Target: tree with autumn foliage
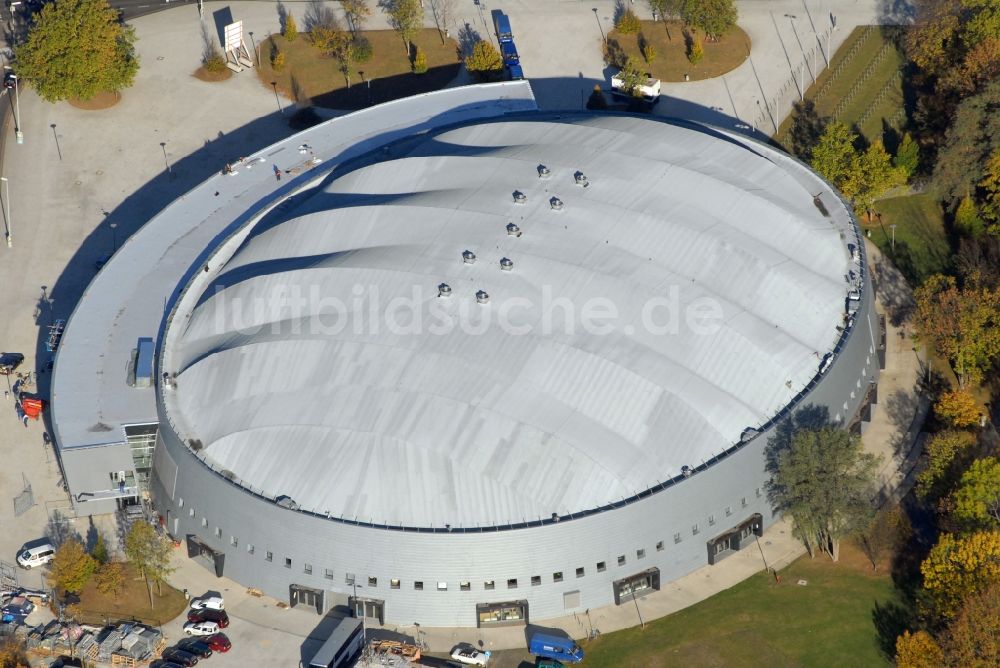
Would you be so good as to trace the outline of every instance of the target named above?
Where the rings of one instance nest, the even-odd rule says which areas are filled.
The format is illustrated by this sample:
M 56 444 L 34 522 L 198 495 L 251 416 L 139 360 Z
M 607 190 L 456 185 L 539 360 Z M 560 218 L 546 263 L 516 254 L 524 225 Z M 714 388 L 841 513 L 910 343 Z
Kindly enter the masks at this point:
M 855 208 L 864 211 L 870 221 L 875 201 L 893 187 L 904 184 L 907 178 L 905 170 L 894 166 L 891 157 L 885 149 L 881 139 L 877 139 L 864 151 L 860 153 L 852 152 L 846 175 L 840 186 L 844 195 L 850 199 Z
M 89 554 L 78 539 L 73 538 L 66 541 L 57 549 L 52 562 L 50 577 L 53 585 L 58 589 L 73 593 L 79 593 L 85 586 L 97 568 L 97 561 Z
M 12 637 L 9 637 L 0 642 L 0 668 L 30 668 L 30 663 L 26 653 L 22 641 Z
M 473 45 L 472 53 L 465 60 L 465 65 L 467 70 L 478 75 L 480 79 L 487 80 L 499 77 L 503 69 L 503 60 L 501 55 L 490 41 L 480 40 Z
M 1000 588 L 1000 584 L 994 584 L 981 591 L 972 592 L 964 598 L 954 621 L 948 628 L 941 643 L 945 653 L 945 664 L 959 668 L 1000 666 Z
M 954 506 L 953 514 L 962 526 L 972 529 L 1000 529 L 1000 461 L 992 457 L 975 460 L 964 473 L 953 496 Z
M 895 660 L 898 668 L 941 668 L 943 660 L 943 652 L 933 637 L 925 631 L 921 630 L 912 633 L 908 630 L 897 638 Z
M 812 158 L 811 163 L 812 168 L 836 187 L 840 189 L 850 176 L 853 166 L 855 154 L 854 144 L 858 136 L 852 132 L 847 125 L 839 121 L 832 121 L 825 126 L 816 144 L 811 151 Z
M 1000 530 L 974 532 L 968 535 L 942 534 L 920 567 L 923 578 L 923 587 L 932 609 L 928 611 L 944 619 L 952 619 L 957 615 L 963 599 L 972 593 L 983 590 L 1000 582 Z
M 880 510 L 873 515 L 868 523 L 862 527 L 858 537 L 861 548 L 872 564 L 873 572 L 877 573 L 879 561 L 887 552 L 891 553 L 906 541 L 911 531 L 911 526 L 907 516 L 897 504 Z
M 943 392 L 934 406 L 934 411 L 937 416 L 953 427 L 960 428 L 972 427 L 979 423 L 981 409 L 972 394 L 965 388 Z
M 108 562 L 98 568 L 95 578 L 95 584 L 98 591 L 104 594 L 109 594 L 116 595 L 124 588 L 125 580 L 125 573 L 123 565 L 117 562 Z
M 959 476 L 963 463 L 969 459 L 969 455 L 976 443 L 976 436 L 968 431 L 946 430 L 934 434 L 926 443 L 924 449 L 926 463 L 923 469 L 918 473 L 916 489 L 918 496 L 924 499 L 936 500 L 949 492 Z
M 981 285 L 975 276 L 960 288 L 954 277 L 937 274 L 929 278 L 914 294 L 916 302 L 915 320 L 920 339 L 932 346 L 936 352 L 946 358 L 958 378 L 960 389 L 978 383 L 987 369 L 1000 357 L 1000 291 Z

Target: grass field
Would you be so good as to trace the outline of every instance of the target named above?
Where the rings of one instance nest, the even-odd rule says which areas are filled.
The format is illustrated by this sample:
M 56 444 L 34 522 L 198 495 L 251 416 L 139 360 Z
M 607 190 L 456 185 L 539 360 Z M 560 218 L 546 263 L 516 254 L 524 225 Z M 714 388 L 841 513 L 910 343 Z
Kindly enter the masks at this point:
M 870 142 L 882 137 L 885 124 L 898 129 L 906 119 L 902 112 L 904 103 L 901 70 L 904 64 L 904 56 L 878 27 L 858 26 L 831 58 L 830 66 L 823 70 L 815 82 L 805 92 L 806 100 L 813 100 L 818 117 L 835 117 L 850 126 L 857 126 L 863 136 Z M 789 117 L 779 128 L 777 135 L 786 146 L 792 121 Z M 818 61 L 817 66 L 822 68 L 822 61 Z
M 896 603 L 891 578 L 886 574 L 874 575 L 857 548 L 844 544 L 841 564 L 834 564 L 825 558 L 802 558 L 781 572 L 781 583 L 762 573 L 691 608 L 646 625 L 645 631 L 637 628 L 606 635 L 586 645 L 588 667 L 649 668 L 672 666 L 884 666 L 890 664 L 880 649 L 880 641 L 874 620 L 875 607 Z M 805 579 L 806 586 L 796 584 Z
M 441 40 L 436 29 L 423 29 L 412 40 L 427 56 L 428 72 L 421 75 L 412 74 L 410 60 L 401 38 L 392 30 L 368 31 L 362 33 L 372 44 L 373 56 L 368 63 L 356 63 L 351 69 L 351 88 L 342 73 L 336 60 L 323 55 L 309 43 L 307 34 L 301 33 L 295 41 L 289 42 L 280 35 L 273 35 L 260 44 L 261 67 L 257 69 L 261 81 L 268 89 L 274 81 L 279 92 L 297 103 L 336 109 L 356 109 L 386 101 L 444 88 L 458 75 L 460 64 L 458 43 L 451 39 Z M 279 73 L 270 66 L 270 54 L 274 48 L 285 54 L 285 65 Z
M 942 210 L 933 194 L 918 194 L 880 200 L 876 202 L 875 209 L 882 214 L 881 222 L 877 217 L 872 225 L 864 222 L 863 227 L 871 232 L 871 239 L 893 262 L 913 286 L 918 286 L 930 275 L 947 271 L 951 252 L 944 224 Z M 896 224 L 895 235 L 895 249 L 892 243 L 892 224 Z
M 662 23 L 642 20 L 642 31 L 638 34 L 622 34 L 614 30 L 608 33 L 608 44 L 617 43 L 626 54 L 637 59 L 653 77 L 665 82 L 682 82 L 686 73 L 692 81 L 716 77 L 733 70 L 745 61 L 750 51 L 751 43 L 749 36 L 737 26 L 732 29 L 717 42 L 704 41 L 704 57 L 698 65 L 691 64 L 687 59 L 683 25 L 679 22 Z M 646 63 L 639 48 L 640 35 L 655 49 L 656 55 L 652 63 Z
M 80 602 L 74 609 L 74 617 L 81 623 L 102 624 L 109 620 L 113 622 L 122 619 L 134 619 L 155 625 L 162 624 L 176 617 L 186 608 L 187 602 L 182 592 L 166 584 L 162 584 L 162 595 L 158 595 L 154 584 L 153 591 L 154 607 L 150 607 L 149 597 L 144 579 L 136 579 L 136 572 L 131 564 L 126 563 L 124 590 L 115 595 L 102 593 L 97 590 L 94 579 L 91 580 L 80 594 Z

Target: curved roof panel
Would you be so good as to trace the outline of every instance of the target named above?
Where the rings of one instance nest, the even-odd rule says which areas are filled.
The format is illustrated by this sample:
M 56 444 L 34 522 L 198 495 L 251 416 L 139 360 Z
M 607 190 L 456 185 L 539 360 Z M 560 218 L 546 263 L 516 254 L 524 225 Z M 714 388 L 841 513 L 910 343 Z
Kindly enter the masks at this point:
M 724 450 L 781 410 L 814 376 L 842 326 L 851 257 L 838 229 L 815 207 L 804 178 L 771 161 L 762 149 L 707 130 L 624 116 L 525 117 L 449 128 L 358 164 L 280 213 L 258 222 L 189 312 L 175 314 L 173 327 L 184 327 L 172 350 L 178 385 L 173 405 L 212 463 L 261 490 L 292 497 L 302 508 L 358 520 L 410 526 L 492 526 L 592 509 L 632 495 Z M 451 297 L 438 297 L 441 282 L 451 287 Z M 521 237 L 507 234 L 510 222 L 520 227 Z M 463 251 L 475 252 L 475 263 L 463 262 Z M 514 263 L 510 271 L 500 270 L 503 257 Z

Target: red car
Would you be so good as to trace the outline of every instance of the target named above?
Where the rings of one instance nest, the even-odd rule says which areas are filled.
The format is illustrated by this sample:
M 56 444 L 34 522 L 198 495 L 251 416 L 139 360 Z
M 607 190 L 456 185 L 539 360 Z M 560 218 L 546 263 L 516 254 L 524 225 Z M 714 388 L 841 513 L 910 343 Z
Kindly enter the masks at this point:
M 208 621 L 217 623 L 220 628 L 226 628 L 229 624 L 229 619 L 226 612 L 212 609 L 203 609 L 199 610 L 194 610 L 190 611 L 187 617 L 189 622 L 201 622 Z
M 221 633 L 217 633 L 202 639 L 214 651 L 224 653 L 228 651 L 231 647 L 231 642 L 225 634 Z

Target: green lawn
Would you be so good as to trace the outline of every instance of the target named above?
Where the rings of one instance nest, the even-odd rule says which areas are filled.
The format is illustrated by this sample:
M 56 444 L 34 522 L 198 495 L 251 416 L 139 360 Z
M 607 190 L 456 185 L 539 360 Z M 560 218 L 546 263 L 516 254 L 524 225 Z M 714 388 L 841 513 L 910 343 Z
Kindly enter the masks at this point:
M 944 225 L 941 208 L 933 194 L 919 194 L 879 200 L 874 208 L 882 214 L 881 223 L 877 217 L 873 224 L 864 223 L 863 227 L 870 231 L 871 239 L 885 253 L 890 256 L 911 285 L 918 286 L 930 275 L 947 271 L 951 252 Z M 895 249 L 892 248 L 892 224 L 896 224 L 895 235 Z
M 824 558 L 800 559 L 781 572 L 781 584 L 762 573 L 691 608 L 647 624 L 645 630 L 636 628 L 606 635 L 584 645 L 587 655 L 585 663 L 590 668 L 653 668 L 661 666 L 774 666 L 886 666 L 890 663 L 881 651 L 876 621 L 890 619 L 888 637 L 895 637 L 895 624 L 891 622 L 897 598 L 888 574 L 873 575 L 855 550 L 845 545 L 842 563 L 836 566 Z M 796 584 L 801 579 L 808 581 L 806 587 Z

